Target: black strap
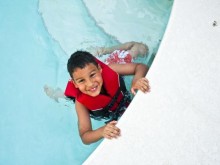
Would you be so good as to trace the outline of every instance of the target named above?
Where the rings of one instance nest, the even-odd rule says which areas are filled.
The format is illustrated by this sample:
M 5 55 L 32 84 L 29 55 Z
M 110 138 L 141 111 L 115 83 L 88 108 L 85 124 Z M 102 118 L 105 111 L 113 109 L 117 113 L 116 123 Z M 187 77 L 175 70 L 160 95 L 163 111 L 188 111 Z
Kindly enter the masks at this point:
M 120 82 L 120 86 L 117 91 L 113 98 L 112 99 L 109 104 L 102 109 L 97 111 L 89 111 L 90 113 L 90 117 L 94 118 L 96 120 L 100 120 L 104 119 L 109 120 L 105 123 L 107 123 L 113 120 L 118 120 L 119 117 L 123 114 L 126 109 L 128 105 L 131 101 L 130 93 L 127 90 L 124 81 L 123 77 L 120 76 L 119 78 Z M 117 101 L 119 96 L 121 92 L 123 93 L 123 97 L 118 104 L 118 106 L 115 111 L 111 111 L 112 108 Z

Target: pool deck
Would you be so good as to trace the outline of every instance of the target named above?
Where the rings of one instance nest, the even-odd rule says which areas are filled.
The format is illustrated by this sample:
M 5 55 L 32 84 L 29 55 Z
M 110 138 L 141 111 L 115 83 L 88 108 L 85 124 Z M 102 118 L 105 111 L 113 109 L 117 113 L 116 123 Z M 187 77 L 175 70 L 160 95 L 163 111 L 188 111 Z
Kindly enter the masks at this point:
M 154 165 L 186 165 L 209 164 L 216 165 L 220 164 L 220 79 L 220 0 L 207 1 L 199 0 L 175 0 L 169 22 L 163 39 L 157 55 L 147 76 L 151 85 L 151 92 L 148 94 L 138 93 L 121 119 L 118 124 L 122 132 L 122 136 L 115 140 L 104 140 L 88 159 L 84 163 L 84 165 L 90 164 L 101 165 L 123 164 Z

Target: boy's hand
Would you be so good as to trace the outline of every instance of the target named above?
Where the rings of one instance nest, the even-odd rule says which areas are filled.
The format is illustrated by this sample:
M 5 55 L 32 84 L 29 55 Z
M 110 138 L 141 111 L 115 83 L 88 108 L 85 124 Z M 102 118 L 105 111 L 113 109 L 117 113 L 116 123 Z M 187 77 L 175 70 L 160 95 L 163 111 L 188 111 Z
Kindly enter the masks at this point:
M 108 139 L 117 138 L 119 135 L 120 137 L 120 129 L 114 125 L 118 124 L 117 123 L 117 121 L 112 121 L 108 123 L 104 128 L 103 133 L 103 137 Z
M 149 81 L 145 78 L 141 78 L 136 81 L 132 83 L 131 90 L 131 92 L 134 96 L 136 94 L 136 90 L 140 90 L 145 93 L 150 92 L 150 90 Z

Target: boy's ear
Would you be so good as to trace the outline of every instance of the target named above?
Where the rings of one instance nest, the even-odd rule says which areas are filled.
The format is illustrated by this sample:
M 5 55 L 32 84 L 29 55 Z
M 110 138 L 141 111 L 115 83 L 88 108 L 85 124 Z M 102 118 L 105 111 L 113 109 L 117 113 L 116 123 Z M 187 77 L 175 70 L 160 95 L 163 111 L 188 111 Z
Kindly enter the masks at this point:
M 80 88 L 78 86 L 73 79 L 71 80 L 75 87 L 76 88 Z

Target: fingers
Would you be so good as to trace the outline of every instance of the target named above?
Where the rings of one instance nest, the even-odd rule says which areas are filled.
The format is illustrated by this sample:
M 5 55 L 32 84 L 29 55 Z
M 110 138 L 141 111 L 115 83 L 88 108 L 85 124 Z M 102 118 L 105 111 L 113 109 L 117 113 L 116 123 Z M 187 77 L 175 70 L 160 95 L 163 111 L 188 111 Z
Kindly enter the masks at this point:
M 112 121 L 106 125 L 104 129 L 103 136 L 108 139 L 116 138 L 120 136 L 120 129 L 114 125 L 118 124 L 117 123 L 117 121 Z
M 131 93 L 134 95 L 136 95 L 135 89 L 133 88 L 131 88 Z
M 149 91 L 150 90 L 149 81 L 145 78 L 141 78 L 143 79 L 140 79 L 138 83 L 139 83 L 139 89 L 143 92 L 145 93 Z
M 145 78 L 143 79 L 142 79 L 141 83 L 142 81 L 141 87 L 141 91 L 145 93 L 148 92 L 150 92 L 150 88 L 149 81 Z
M 131 89 L 131 93 L 135 95 L 136 94 L 135 90 L 140 90 L 145 93 L 150 92 L 150 87 L 149 82 L 146 78 L 142 78 L 138 80 L 133 84 L 135 85 L 132 85 Z

